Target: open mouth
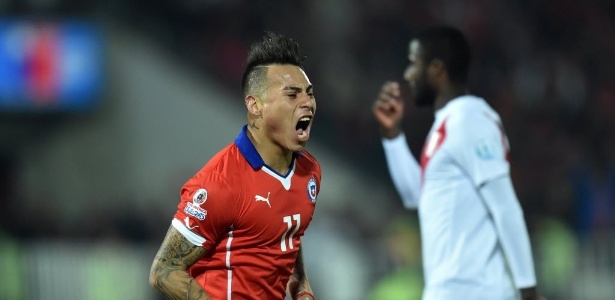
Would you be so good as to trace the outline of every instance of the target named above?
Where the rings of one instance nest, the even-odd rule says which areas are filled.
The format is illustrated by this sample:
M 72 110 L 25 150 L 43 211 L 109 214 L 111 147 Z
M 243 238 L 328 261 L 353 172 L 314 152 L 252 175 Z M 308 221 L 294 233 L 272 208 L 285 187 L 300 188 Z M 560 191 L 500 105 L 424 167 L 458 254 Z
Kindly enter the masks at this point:
M 297 134 L 300 139 L 306 139 L 309 135 L 309 131 L 308 129 L 312 119 L 312 117 L 307 116 L 300 118 L 299 121 L 298 120 L 296 127 Z

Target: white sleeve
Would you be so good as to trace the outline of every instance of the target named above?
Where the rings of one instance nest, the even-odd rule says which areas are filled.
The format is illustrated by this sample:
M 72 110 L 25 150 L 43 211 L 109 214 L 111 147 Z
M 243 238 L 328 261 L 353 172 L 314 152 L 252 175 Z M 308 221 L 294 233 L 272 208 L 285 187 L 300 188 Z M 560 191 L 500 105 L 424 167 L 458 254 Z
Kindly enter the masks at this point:
M 420 189 L 421 171 L 419 164 L 411 152 L 408 145 L 404 134 L 402 132 L 398 137 L 391 139 L 382 138 L 382 143 L 384 150 L 390 176 L 397 191 L 402 200 L 404 207 L 415 210 L 418 206 L 418 201 Z
M 530 242 L 522 210 L 515 193 L 510 177 L 507 175 L 489 181 L 480 187 L 479 191 L 494 221 L 498 235 L 499 241 L 507 258 L 514 282 L 517 288 L 524 288 L 536 286 L 536 281 L 531 248 Z
M 472 180 L 475 186 L 480 186 L 490 180 L 509 174 L 510 167 L 506 155 L 508 151 L 503 133 L 494 121 L 485 117 L 480 118 L 466 115 L 460 115 L 449 119 L 447 126 L 447 137 L 448 151 L 453 158 L 462 168 Z

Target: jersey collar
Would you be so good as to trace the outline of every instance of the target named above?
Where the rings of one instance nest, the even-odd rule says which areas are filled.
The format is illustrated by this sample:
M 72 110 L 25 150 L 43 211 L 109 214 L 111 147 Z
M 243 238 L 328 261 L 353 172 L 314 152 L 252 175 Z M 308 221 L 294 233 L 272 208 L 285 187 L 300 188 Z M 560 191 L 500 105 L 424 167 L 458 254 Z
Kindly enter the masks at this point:
M 249 138 L 247 134 L 247 124 L 243 126 L 241 131 L 237 137 L 234 141 L 242 155 L 243 155 L 254 170 L 262 168 L 265 164 L 262 158 Z M 293 152 L 293 161 L 298 155 L 302 155 L 298 152 Z
M 471 101 L 484 101 L 484 99 L 478 97 L 473 95 L 463 95 L 452 99 L 444 106 L 436 111 L 435 112 L 435 117 L 438 118 L 443 115 L 444 115 L 449 111 L 454 109 L 460 105 L 464 105 L 462 104 Z
M 241 153 L 246 159 L 254 170 L 259 169 L 264 166 L 264 162 L 249 138 L 247 134 L 247 124 L 243 126 L 241 131 L 235 140 L 235 143 Z

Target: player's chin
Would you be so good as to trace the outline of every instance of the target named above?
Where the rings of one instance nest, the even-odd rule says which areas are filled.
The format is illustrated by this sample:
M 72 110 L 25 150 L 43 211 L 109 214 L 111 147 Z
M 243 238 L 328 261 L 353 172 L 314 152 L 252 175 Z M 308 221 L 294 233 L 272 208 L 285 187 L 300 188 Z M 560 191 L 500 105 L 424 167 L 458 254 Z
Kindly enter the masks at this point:
M 296 141 L 292 143 L 291 143 L 289 147 L 289 150 L 296 152 L 300 151 L 304 149 L 306 144 L 307 144 L 307 141 Z
M 303 140 L 296 137 L 293 137 L 287 144 L 290 151 L 296 152 L 300 151 L 304 149 L 307 143 L 307 140 Z

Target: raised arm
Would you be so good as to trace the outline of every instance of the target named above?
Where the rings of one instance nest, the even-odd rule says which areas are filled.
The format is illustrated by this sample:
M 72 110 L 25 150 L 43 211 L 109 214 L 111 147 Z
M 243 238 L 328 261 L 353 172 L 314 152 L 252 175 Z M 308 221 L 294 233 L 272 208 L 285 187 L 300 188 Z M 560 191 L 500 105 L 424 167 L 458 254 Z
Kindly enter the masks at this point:
M 190 242 L 176 229 L 171 225 L 154 260 L 150 272 L 149 281 L 151 286 L 169 299 L 176 300 L 212 300 L 187 271 L 187 269 L 201 258 L 205 254 L 207 250 L 201 246 L 196 246 Z
M 399 84 L 395 82 L 388 82 L 383 85 L 374 104 L 373 109 L 374 117 L 379 124 L 382 137 L 382 142 L 385 153 L 388 169 L 394 185 L 406 208 L 416 208 L 418 204 L 418 198 L 420 186 L 420 167 L 411 152 L 408 146 L 404 135 L 401 131 L 401 122 L 403 118 L 404 110 L 404 103 L 401 97 Z
M 315 300 L 312 290 L 309 283 L 308 277 L 305 270 L 302 252 L 302 248 L 300 248 L 299 253 L 296 260 L 294 269 L 287 286 L 287 292 L 291 295 L 293 300 Z

